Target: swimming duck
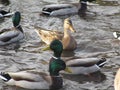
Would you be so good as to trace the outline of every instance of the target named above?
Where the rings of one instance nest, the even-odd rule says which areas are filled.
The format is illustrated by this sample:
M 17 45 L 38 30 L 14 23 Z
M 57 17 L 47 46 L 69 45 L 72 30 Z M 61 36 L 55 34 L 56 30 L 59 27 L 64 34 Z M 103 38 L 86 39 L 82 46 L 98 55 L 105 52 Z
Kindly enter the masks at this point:
M 52 43 L 51 41 L 50 48 L 54 53 L 54 56 L 50 59 L 49 66 L 49 74 L 48 74 L 44 72 L 38 72 L 34 70 L 34 71 L 32 70 L 24 71 L 13 73 L 9 72 L 9 73 L 2 72 L 0 75 L 0 77 L 4 82 L 5 80 L 5 83 L 9 85 L 13 85 L 24 88 L 29 89 L 49 89 L 50 87 L 50 90 L 57 90 L 61 88 L 62 88 L 63 84 L 63 80 L 59 73 L 62 70 L 64 70 L 71 73 L 70 69 L 66 67 L 66 65 L 64 61 L 60 58 L 61 53 L 63 49 L 62 47 L 62 43 L 57 40 L 58 41 L 54 40 Z M 59 44 L 60 46 L 60 47 L 58 46 Z M 53 58 L 56 57 L 58 58 Z
M 69 74 L 77 74 L 75 75 L 79 74 L 88 75 L 95 72 L 100 71 L 101 67 L 103 67 L 106 63 L 107 62 L 105 58 L 83 58 L 79 59 L 75 59 L 66 61 L 65 60 L 67 67 L 69 67 L 69 68 L 72 72 L 73 73 L 68 73 L 64 72 L 64 73 Z
M 114 89 L 116 90 L 120 90 L 120 70 L 119 68 L 115 76 L 114 83 Z
M 96 0 L 80 0 L 79 3 L 64 4 L 55 4 L 47 5 L 42 8 L 42 12 L 41 13 L 42 15 L 53 16 L 70 15 L 73 14 L 77 14 L 77 13 L 82 16 L 84 16 L 87 9 L 87 1 L 90 2 L 94 1 Z
M 14 27 L 7 29 L 2 29 L 0 32 L 0 45 L 6 45 L 11 43 L 16 42 L 24 38 L 23 30 L 20 24 L 19 25 L 21 17 L 21 16 L 20 12 L 16 11 L 18 12 L 15 12 L 12 18 L 13 25 Z
M 37 27 L 35 27 L 36 29 L 37 34 L 40 36 L 41 40 L 47 44 L 48 46 L 51 42 L 52 41 L 55 39 L 58 39 L 62 41 L 64 51 L 65 50 L 75 50 L 77 46 L 77 44 L 75 40 L 70 34 L 68 31 L 69 30 L 73 31 L 71 32 L 76 32 L 74 28 L 73 29 L 72 21 L 68 18 L 67 17 L 64 21 L 64 34 L 60 32 L 52 30 L 48 30 Z
M 113 32 L 113 36 L 117 39 L 120 40 L 120 33 L 116 32 Z
M 1 10 L 0 11 L 0 18 L 11 16 L 15 13 L 11 12 L 10 13 L 10 9 L 9 11 Z
M 97 58 L 82 58 L 80 59 L 76 59 L 68 60 L 64 60 L 66 64 L 66 66 L 70 69 L 72 73 L 62 72 L 60 73 L 69 74 L 77 74 L 75 75 L 79 74 L 82 74 L 87 75 L 94 72 L 100 71 L 100 68 L 104 66 L 105 63 L 106 65 L 106 59 L 104 58 L 99 58 L 101 59 Z M 63 46 L 62 45 L 58 43 L 57 45 L 56 43 L 56 45 L 58 49 L 56 49 L 56 52 L 54 54 L 53 58 L 59 59 L 60 57 L 59 53 L 58 54 L 57 50 L 61 50 L 59 49 Z M 44 50 L 49 49 L 49 46 L 43 49 Z M 60 52 L 61 54 L 62 52 L 63 51 Z M 59 39 L 58 41 L 60 42 Z

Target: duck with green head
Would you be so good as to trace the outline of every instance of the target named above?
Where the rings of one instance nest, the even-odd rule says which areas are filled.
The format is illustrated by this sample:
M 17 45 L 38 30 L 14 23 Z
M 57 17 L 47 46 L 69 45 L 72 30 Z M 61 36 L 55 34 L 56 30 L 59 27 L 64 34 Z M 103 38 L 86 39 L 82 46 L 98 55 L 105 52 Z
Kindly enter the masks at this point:
M 44 72 L 39 72 L 34 70 L 24 71 L 13 73 L 3 73 L 3 71 L 0 75 L 0 77 L 4 82 L 5 80 L 5 83 L 9 85 L 13 85 L 24 88 L 29 89 L 44 89 L 57 90 L 63 87 L 63 80 L 61 76 L 60 77 L 59 73 L 61 70 L 65 70 L 67 72 L 71 72 L 66 66 L 65 62 L 60 58 L 62 51 L 62 46 L 61 42 L 60 42 L 57 40 L 53 41 L 50 45 L 50 49 L 53 50 L 54 54 L 49 63 L 49 74 L 48 74 Z
M 71 74 L 84 74 L 84 75 L 99 71 L 100 71 L 100 68 L 104 66 L 106 63 L 106 59 L 104 58 L 97 58 L 93 57 L 95 58 L 86 58 L 74 59 L 64 60 L 66 64 L 66 66 L 70 69 L 72 73 L 63 72 L 63 71 L 60 73 Z M 54 59 L 58 59 L 59 60 L 61 56 L 62 51 L 63 49 L 62 50 L 63 45 L 62 44 L 59 40 L 55 40 L 56 44 L 55 42 L 56 46 L 55 44 L 56 47 L 54 47 L 54 54 L 51 60 L 53 61 Z M 49 47 L 49 46 L 45 48 L 46 49 L 50 48 Z M 53 46 L 50 45 L 51 49 Z
M 7 29 L 2 29 L 0 32 L 0 45 L 6 45 L 12 43 L 17 42 L 22 39 L 24 38 L 23 30 L 20 24 L 21 16 L 20 12 L 16 11 L 18 12 L 15 12 L 12 18 L 13 25 L 14 27 Z

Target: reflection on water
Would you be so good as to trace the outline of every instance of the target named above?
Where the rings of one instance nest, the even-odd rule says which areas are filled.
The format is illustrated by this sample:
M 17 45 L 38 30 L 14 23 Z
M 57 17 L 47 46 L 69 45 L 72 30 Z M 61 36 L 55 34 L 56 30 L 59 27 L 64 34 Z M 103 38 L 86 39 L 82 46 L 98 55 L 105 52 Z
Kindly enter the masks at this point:
M 62 53 L 62 57 L 71 57 L 75 55 L 75 52 L 73 51 L 63 51 Z
M 97 0 L 97 3 L 101 5 L 108 6 L 114 6 L 119 5 L 119 4 L 118 0 Z
M 99 72 L 92 73 L 88 75 L 69 75 L 63 74 L 63 77 L 67 79 L 69 79 L 73 81 L 80 82 L 78 83 L 82 84 L 86 82 L 89 82 L 100 83 L 104 81 L 105 79 L 106 81 L 106 76 L 102 73 L 98 71 Z

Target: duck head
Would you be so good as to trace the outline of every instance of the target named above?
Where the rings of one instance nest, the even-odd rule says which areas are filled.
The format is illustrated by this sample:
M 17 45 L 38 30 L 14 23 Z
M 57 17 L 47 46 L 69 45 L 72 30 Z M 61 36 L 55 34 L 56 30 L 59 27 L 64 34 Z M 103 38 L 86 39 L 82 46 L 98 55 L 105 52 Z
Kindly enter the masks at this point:
M 12 18 L 12 20 L 14 27 L 20 26 L 19 25 L 21 19 L 21 15 L 20 12 L 16 11 L 18 12 L 15 12 Z
M 57 57 L 61 57 L 62 51 L 63 51 L 63 47 L 62 43 L 58 40 L 53 40 L 50 45 L 43 49 L 43 51 L 50 50 L 52 50 L 54 52 L 54 56 Z
M 58 40 L 53 40 L 50 45 L 50 46 L 47 47 L 43 49 L 44 51 L 47 50 L 51 49 L 54 53 L 54 56 L 58 58 L 54 59 L 53 58 L 50 62 L 49 70 L 50 74 L 50 75 L 55 76 L 59 75 L 59 71 L 64 70 L 69 73 L 71 73 L 71 70 L 67 67 L 66 66 L 65 62 L 64 61 L 60 59 L 61 54 L 63 50 L 63 46 L 61 42 Z
M 66 70 L 66 65 L 64 61 L 60 59 L 55 59 L 57 60 L 53 59 L 55 60 L 51 60 L 49 66 L 49 71 L 51 76 L 59 76 L 59 71 L 64 70 Z
M 64 21 L 64 28 L 65 30 L 69 30 L 73 32 L 77 32 L 76 31 L 73 26 L 72 21 L 68 18 L 67 17 Z
M 63 47 L 62 43 L 58 40 L 53 40 L 50 45 L 50 49 L 54 52 L 54 56 L 57 57 L 61 57 L 62 51 L 63 51 Z

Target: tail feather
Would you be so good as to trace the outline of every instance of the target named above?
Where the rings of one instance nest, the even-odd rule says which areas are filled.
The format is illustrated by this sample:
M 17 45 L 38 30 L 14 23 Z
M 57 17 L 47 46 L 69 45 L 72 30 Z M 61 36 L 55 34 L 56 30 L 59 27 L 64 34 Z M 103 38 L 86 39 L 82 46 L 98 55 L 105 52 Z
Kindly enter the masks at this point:
M 0 74 L 0 78 L 4 81 L 6 82 L 10 80 L 11 78 L 11 77 L 8 73 L 2 72 Z
M 120 33 L 118 32 L 113 32 L 113 36 L 117 39 L 120 40 Z
M 116 38 L 118 38 L 117 33 L 115 32 L 113 32 L 113 36 Z
M 103 67 L 106 63 L 106 61 L 107 63 L 106 58 L 101 58 L 101 60 L 96 64 L 100 67 Z

